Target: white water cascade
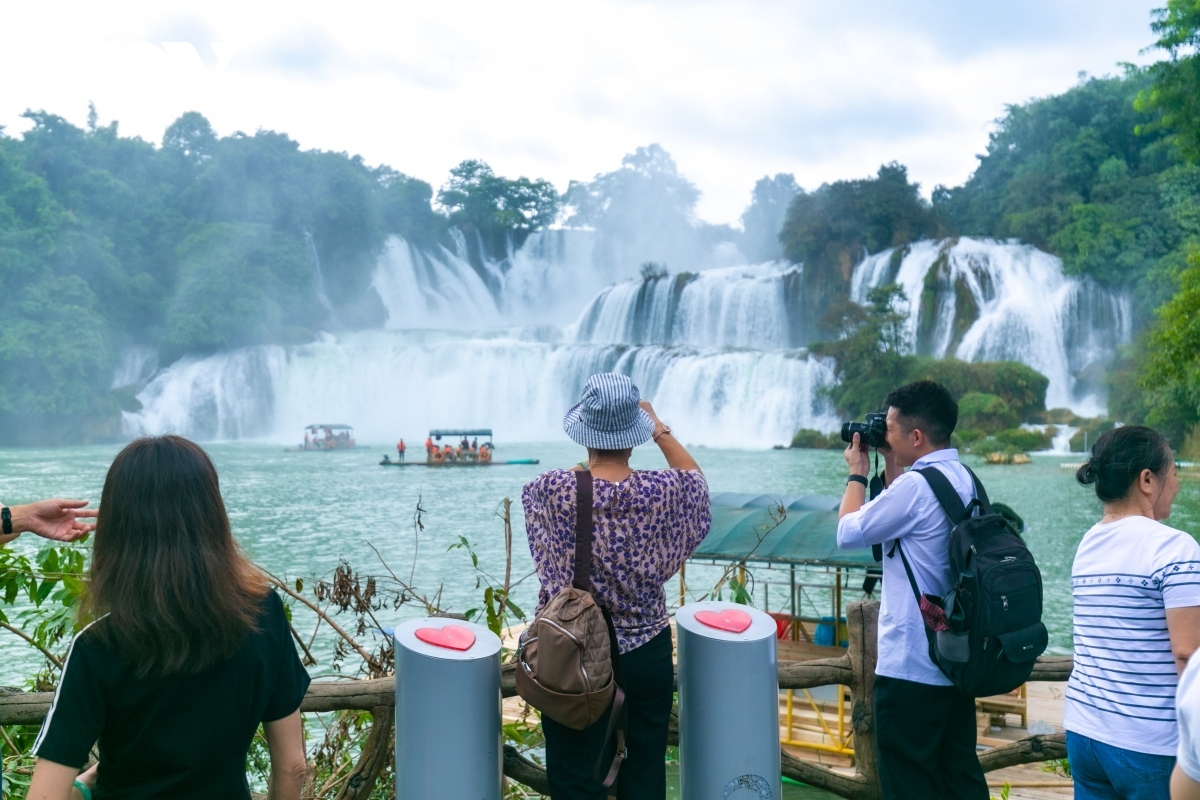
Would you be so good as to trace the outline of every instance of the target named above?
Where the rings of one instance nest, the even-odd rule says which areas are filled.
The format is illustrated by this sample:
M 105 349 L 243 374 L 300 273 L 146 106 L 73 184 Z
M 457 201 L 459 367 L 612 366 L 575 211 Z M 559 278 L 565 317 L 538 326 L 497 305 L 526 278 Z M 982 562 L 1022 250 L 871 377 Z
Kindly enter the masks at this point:
M 760 265 L 719 268 L 626 282 L 604 289 L 586 308 L 574 333 L 578 342 L 683 345 L 699 347 L 734 347 L 776 350 L 802 346 L 800 268 L 780 261 Z
M 438 334 L 381 331 L 352 334 L 297 347 L 250 347 L 200 360 L 181 360 L 161 372 L 139 395 L 144 410 L 126 417 L 133 431 L 175 431 L 203 439 L 229 439 L 260 435 L 290 442 L 305 425 L 319 420 L 354 423 L 361 441 L 387 441 L 401 434 L 414 437 L 433 427 L 489 426 L 505 441 L 553 440 L 561 436 L 561 420 L 588 376 L 599 371 L 619 371 L 630 375 L 665 418 L 686 421 L 686 441 L 716 445 L 764 446 L 788 440 L 797 427 L 832 426 L 816 390 L 831 378 L 826 365 L 799 352 L 699 351 L 687 348 L 572 345 L 520 340 L 509 336 L 469 338 Z
M 589 375 L 610 369 L 628 374 L 689 442 L 720 446 L 764 446 L 788 441 L 798 427 L 832 430 L 838 422 L 819 390 L 833 379 L 828 364 L 804 351 L 800 266 L 778 263 L 708 269 L 603 285 L 603 271 L 589 260 L 593 240 L 584 232 L 551 231 L 531 238 L 507 260 L 507 270 L 491 263 L 482 276 L 466 261 L 464 249 L 423 251 L 393 237 L 379 260 L 373 284 L 389 316 L 383 330 L 321 335 L 319 341 L 299 346 L 245 348 L 200 359 L 185 358 L 140 381 L 142 410 L 125 416 L 128 433 L 175 431 L 201 439 L 265 438 L 294 443 L 309 422 L 352 423 L 362 442 L 390 442 L 398 436 L 416 437 L 433 427 L 488 426 L 504 441 L 560 439 L 562 416 Z M 1103 400 L 1086 392 L 1088 366 L 1103 362 L 1129 334 L 1128 299 L 1062 274 L 1059 260 L 1028 247 L 964 239 L 951 243 L 918 242 L 902 257 L 886 252 L 865 259 L 853 273 L 853 298 L 862 301 L 870 287 L 893 281 L 903 284 L 913 301 L 909 327 L 917 351 L 973 359 L 1013 358 L 1050 376 L 1050 403 L 1086 413 Z
M 1061 260 L 1031 246 L 968 238 L 919 242 L 899 251 L 892 249 L 868 257 L 855 268 L 852 279 L 852 299 L 863 304 L 870 289 L 889 283 L 901 285 L 907 298 L 909 339 L 915 352 L 941 358 L 952 356 L 969 361 L 1013 360 L 1029 365 L 1049 378 L 1046 407 L 1066 407 L 1085 417 L 1104 413 L 1103 370 L 1118 344 L 1129 341 L 1131 334 L 1131 303 L 1127 294 L 1104 288 L 1092 281 L 1063 275 Z

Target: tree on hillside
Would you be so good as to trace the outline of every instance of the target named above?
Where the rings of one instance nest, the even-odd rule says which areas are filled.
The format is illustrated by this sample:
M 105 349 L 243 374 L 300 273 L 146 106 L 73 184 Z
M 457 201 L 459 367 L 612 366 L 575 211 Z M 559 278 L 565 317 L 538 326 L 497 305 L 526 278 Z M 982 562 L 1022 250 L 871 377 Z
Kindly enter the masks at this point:
M 874 178 L 827 183 L 811 193 L 796 195 L 788 209 L 779 237 L 788 259 L 803 263 L 804 298 L 809 320 L 819 320 L 823 311 L 847 299 L 853 267 L 866 255 L 938 234 L 938 225 L 930 209 L 921 199 L 918 184 L 910 183 L 904 165 L 892 163 L 881 166 Z
M 489 165 L 479 160 L 465 160 L 450 171 L 450 179 L 438 193 L 438 203 L 448 211 L 450 222 L 469 234 L 477 234 L 482 241 L 486 258 L 499 261 L 507 256 L 509 248 L 518 248 L 531 233 L 554 222 L 559 210 L 559 197 L 552 184 L 544 180 L 533 180 L 523 177 L 513 180 L 497 176 Z
M 449 227 L 447 217 L 433 209 L 433 191 L 430 184 L 386 167 L 376 169 L 376 179 L 380 186 L 380 218 L 385 229 L 400 236 L 418 247 L 431 248 L 439 244 L 448 244 L 445 235 Z
M 614 280 L 634 276 L 640 264 L 651 261 L 681 270 L 696 269 L 706 265 L 713 238 L 728 239 L 730 232 L 713 230 L 696 219 L 695 208 L 701 192 L 679 172 L 676 162 L 664 148 L 652 143 L 624 156 L 619 169 L 596 175 L 590 182 L 571 181 L 562 201 L 568 210 L 566 225 L 593 228 L 597 240 L 593 259 L 611 269 Z
M 198 112 L 186 112 L 168 127 L 164 133 L 162 142 L 163 150 L 177 153 L 180 157 L 192 163 L 197 164 L 211 157 L 216 146 L 217 138 L 208 120 Z
M 753 190 L 751 204 L 741 216 L 743 231 L 741 242 L 742 252 L 753 262 L 775 260 L 783 257 L 783 247 L 780 241 L 780 233 L 789 206 L 794 198 L 802 192 L 793 175 L 780 172 L 773 177 L 765 176 L 757 181 Z
M 1148 335 L 1143 354 L 1144 360 L 1137 384 L 1147 396 L 1142 399 L 1146 422 L 1164 428 L 1174 439 L 1177 446 L 1182 444 L 1184 434 L 1193 430 L 1200 421 L 1200 251 L 1192 254 L 1189 267 L 1181 274 L 1178 293 L 1159 309 L 1157 323 Z
M 839 412 L 856 417 L 869 411 L 877 411 L 889 391 L 900 383 L 908 347 L 906 326 L 907 318 L 907 299 L 902 288 L 894 283 L 870 290 L 866 307 L 850 302 L 838 303 L 821 318 L 820 328 L 828 340 L 813 344 L 812 353 L 833 359 L 837 384 L 829 390 L 831 399 Z
M 1162 127 L 1172 132 L 1179 147 L 1185 155 L 1194 160 L 1200 159 L 1200 54 L 1196 53 L 1200 45 L 1200 5 L 1192 0 L 1167 0 L 1166 6 L 1152 12 L 1155 18 L 1150 27 L 1160 37 L 1154 46 L 1167 51 L 1169 58 L 1148 68 L 1154 83 L 1140 91 L 1137 97 L 1137 105 L 1140 110 L 1161 112 L 1161 119 L 1143 126 L 1148 129 Z

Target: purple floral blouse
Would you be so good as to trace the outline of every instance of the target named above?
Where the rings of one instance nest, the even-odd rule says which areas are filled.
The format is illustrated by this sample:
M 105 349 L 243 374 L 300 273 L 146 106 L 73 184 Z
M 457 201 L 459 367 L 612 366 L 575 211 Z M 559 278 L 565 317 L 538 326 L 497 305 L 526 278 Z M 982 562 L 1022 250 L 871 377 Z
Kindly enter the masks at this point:
M 593 493 L 594 524 L 591 584 L 594 592 L 611 611 L 621 654 L 646 643 L 670 625 L 663 586 L 708 534 L 712 519 L 707 483 L 699 471 L 669 470 L 636 471 L 618 484 L 595 477 Z M 525 486 L 522 495 L 529 545 L 541 585 L 537 611 L 557 593 L 572 584 L 574 569 L 576 479 L 570 470 L 551 470 Z

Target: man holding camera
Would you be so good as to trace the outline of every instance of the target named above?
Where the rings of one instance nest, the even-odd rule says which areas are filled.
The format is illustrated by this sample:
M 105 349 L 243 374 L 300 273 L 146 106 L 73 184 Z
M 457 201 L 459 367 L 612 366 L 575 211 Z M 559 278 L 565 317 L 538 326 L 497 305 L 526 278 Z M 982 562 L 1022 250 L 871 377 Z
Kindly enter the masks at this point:
M 946 476 L 965 504 L 975 498 L 973 480 L 949 442 L 957 421 L 957 405 L 946 389 L 933 381 L 920 381 L 897 388 L 886 397 L 887 415 L 868 415 L 868 424 L 846 424 L 842 434 L 851 441 L 844 454 L 850 474 L 840 508 L 837 539 L 840 550 L 883 545 L 883 584 L 878 626 L 878 655 L 873 696 L 875 733 L 883 798 L 988 800 L 989 795 L 976 752 L 976 724 L 974 700 L 958 691 L 930 657 L 922 613 L 910 587 L 899 549 L 903 549 L 921 592 L 943 597 L 950 588 L 949 542 L 952 526 L 925 477 L 903 467 L 934 467 Z M 866 501 L 870 464 L 869 446 L 875 446 L 885 459 L 885 489 L 870 501 Z

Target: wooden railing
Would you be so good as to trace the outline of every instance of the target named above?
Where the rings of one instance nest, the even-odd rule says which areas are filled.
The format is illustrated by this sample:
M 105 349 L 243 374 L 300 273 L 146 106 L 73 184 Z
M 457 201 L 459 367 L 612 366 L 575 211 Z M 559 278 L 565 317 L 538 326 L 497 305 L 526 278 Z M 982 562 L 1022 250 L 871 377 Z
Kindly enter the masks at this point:
M 855 773 L 849 776 L 781 752 L 783 775 L 853 800 L 877 800 L 880 796 L 873 728 L 872 693 L 876 656 L 878 602 L 869 600 L 852 603 L 848 608 L 849 648 L 843 657 L 802 662 L 780 662 L 778 666 L 779 689 L 803 689 L 835 684 L 849 686 L 854 701 L 851 720 L 855 744 Z M 303 712 L 370 711 L 374 722 L 353 772 L 337 796 L 339 800 L 365 800 L 391 754 L 391 734 L 394 721 L 394 683 L 391 677 L 378 680 L 313 682 L 300 708 Z M 1034 735 L 981 753 L 979 757 L 985 772 L 1017 765 L 1066 757 L 1064 734 Z M 49 709 L 52 693 L 0 693 L 0 725 L 40 725 Z M 504 755 L 504 775 L 536 791 L 549 794 L 545 770 L 506 745 Z M 1029 680 L 1066 681 L 1073 665 L 1071 657 L 1040 657 Z M 515 696 L 515 664 L 502 666 L 502 693 L 504 697 Z M 677 716 L 672 715 L 669 743 L 678 744 Z

